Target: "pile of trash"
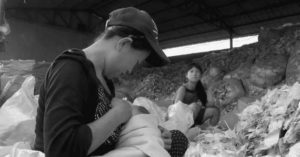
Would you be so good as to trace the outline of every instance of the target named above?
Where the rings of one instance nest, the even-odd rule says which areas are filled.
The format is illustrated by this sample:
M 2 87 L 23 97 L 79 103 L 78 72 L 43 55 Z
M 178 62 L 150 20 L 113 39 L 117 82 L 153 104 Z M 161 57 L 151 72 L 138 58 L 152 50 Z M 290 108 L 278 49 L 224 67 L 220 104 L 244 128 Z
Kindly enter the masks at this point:
M 278 156 L 295 157 L 295 154 L 300 154 L 299 148 L 300 144 L 300 83 L 296 83 L 292 86 L 285 85 L 269 91 L 261 99 L 254 102 L 243 110 L 242 112 L 238 114 L 239 120 L 234 129 L 230 129 L 228 125 L 225 131 L 219 126 L 199 132 L 198 136 L 193 139 L 185 157 L 199 156 L 224 157 L 235 157 L 258 156 L 270 156 L 274 157 Z
M 236 132 L 244 143 L 247 145 L 247 155 L 279 155 L 284 156 L 288 154 L 290 147 L 291 147 L 300 141 L 300 135 L 299 137 L 300 129 L 300 84 L 296 82 L 293 86 L 289 86 L 285 85 L 279 88 L 268 91 L 266 95 L 262 97 L 260 101 L 256 101 L 245 109 L 239 116 L 239 121 L 236 127 Z
M 274 28 L 266 28 L 261 30 L 258 39 L 258 43 L 247 45 L 231 50 L 218 51 L 209 53 L 203 57 L 175 63 L 159 68 L 150 68 L 144 67 L 137 70 L 132 74 L 126 76 L 122 76 L 119 80 L 126 81 L 132 81 L 136 83 L 134 97 L 141 96 L 147 97 L 153 99 L 165 99 L 171 97 L 179 86 L 184 83 L 188 65 L 192 62 L 198 64 L 204 72 L 201 80 L 203 83 L 206 89 L 225 78 L 233 78 L 241 80 L 247 94 L 248 95 L 254 97 L 260 97 L 266 94 L 267 89 L 272 88 L 277 85 L 284 84 L 292 85 L 296 82 L 300 80 L 300 24 L 289 24 Z
M 132 97 L 136 98 L 137 97 L 145 97 L 149 98 L 153 100 L 164 100 L 173 99 L 173 96 L 178 87 L 184 82 L 188 64 L 184 62 L 174 63 L 174 64 L 158 68 L 153 68 L 141 67 L 140 69 L 136 69 L 133 73 L 128 75 L 122 76 L 115 81 L 116 88 L 128 87 L 132 89 L 130 93 Z
M 239 139 L 235 133 L 231 130 L 223 131 L 215 127 L 206 130 L 202 130 L 198 133 L 200 134 L 194 138 L 190 143 L 190 145 L 188 149 L 185 154 L 185 157 L 192 157 L 196 156 L 207 157 L 244 157 L 246 152 L 245 145 L 241 144 Z
M 208 101 L 212 104 L 219 107 L 219 108 L 223 109 L 227 108 L 230 104 L 234 103 L 239 98 L 245 95 L 245 90 L 242 83 L 239 79 L 235 79 L 234 78 L 230 79 L 226 79 L 218 81 L 208 88 L 207 93 L 208 97 Z
M 44 78 L 47 70 L 51 63 L 43 61 L 41 62 L 37 62 L 34 60 L 2 60 L 4 61 L 0 61 L 0 108 L 4 103 L 4 102 L 10 98 L 21 86 L 27 76 L 33 75 L 36 79 L 36 82 L 34 90 L 34 94 L 38 94 L 39 93 L 39 89 Z

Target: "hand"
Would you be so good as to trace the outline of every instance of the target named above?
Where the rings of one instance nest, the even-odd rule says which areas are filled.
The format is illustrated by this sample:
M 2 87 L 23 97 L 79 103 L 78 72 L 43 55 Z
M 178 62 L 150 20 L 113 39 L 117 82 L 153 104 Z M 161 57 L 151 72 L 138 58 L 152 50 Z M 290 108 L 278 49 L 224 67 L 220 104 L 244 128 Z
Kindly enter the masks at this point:
M 163 140 L 164 144 L 164 148 L 167 150 L 170 150 L 171 148 L 172 141 L 171 136 L 172 138 L 171 132 L 164 128 L 160 126 L 157 127 L 159 128 L 161 132 L 161 136 Z
M 199 99 L 196 103 L 199 107 L 200 109 L 204 107 L 201 101 Z
M 120 119 L 122 122 L 123 123 L 129 120 L 129 119 L 132 115 L 132 109 L 131 105 L 128 101 L 120 99 L 121 98 L 113 98 L 111 102 L 113 109 L 115 109 L 116 110 L 118 114 L 117 114 Z

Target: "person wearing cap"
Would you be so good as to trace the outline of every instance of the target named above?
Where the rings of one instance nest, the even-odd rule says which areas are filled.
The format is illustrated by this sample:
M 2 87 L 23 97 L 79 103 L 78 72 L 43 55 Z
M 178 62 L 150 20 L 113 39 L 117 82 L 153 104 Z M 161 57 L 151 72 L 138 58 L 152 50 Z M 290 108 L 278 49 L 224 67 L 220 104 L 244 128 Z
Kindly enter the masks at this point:
M 127 101 L 115 97 L 114 87 L 111 79 L 119 76 L 123 73 L 131 72 L 134 67 L 139 66 L 144 61 L 153 66 L 161 66 L 169 62 L 169 61 L 159 46 L 158 41 L 158 30 L 152 18 L 145 12 L 132 7 L 114 10 L 116 11 L 111 12 L 104 31 L 93 44 L 84 49 L 74 49 L 66 50 L 55 59 L 49 68 L 46 74 L 45 79 L 40 89 L 39 103 L 37 111 L 34 149 L 44 152 L 46 157 L 72 157 L 70 156 L 82 157 L 94 155 L 102 155 L 114 149 L 121 131 L 122 126 L 131 118 L 131 107 Z M 165 148 L 169 149 L 172 141 L 170 132 L 163 130 L 162 135 L 164 142 Z

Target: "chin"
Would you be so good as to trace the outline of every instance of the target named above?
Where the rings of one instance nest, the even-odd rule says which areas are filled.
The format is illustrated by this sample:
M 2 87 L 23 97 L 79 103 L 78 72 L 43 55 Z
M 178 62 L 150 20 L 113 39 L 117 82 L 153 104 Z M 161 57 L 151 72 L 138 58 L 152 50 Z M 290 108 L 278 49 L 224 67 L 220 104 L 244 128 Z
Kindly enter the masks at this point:
M 191 79 L 190 81 L 195 83 L 201 80 L 199 79 Z

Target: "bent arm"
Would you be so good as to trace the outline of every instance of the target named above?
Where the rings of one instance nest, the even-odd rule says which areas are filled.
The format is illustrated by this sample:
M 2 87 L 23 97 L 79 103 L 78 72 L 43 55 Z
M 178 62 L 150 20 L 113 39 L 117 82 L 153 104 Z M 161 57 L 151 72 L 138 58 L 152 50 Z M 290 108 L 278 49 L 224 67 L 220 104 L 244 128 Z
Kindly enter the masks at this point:
M 113 108 L 103 116 L 95 121 L 87 124 L 91 130 L 92 134 L 92 141 L 88 151 L 88 154 L 92 153 L 95 150 L 103 143 L 105 142 L 105 141 L 111 134 L 123 121 L 120 117 L 119 115 L 123 114 L 122 113 L 122 111 L 119 111 L 118 108 Z
M 177 103 L 179 101 L 183 101 L 183 100 L 185 93 L 185 88 L 182 86 L 180 87 L 179 88 L 176 92 L 175 100 L 174 103 Z
M 85 157 L 99 147 L 123 121 L 118 115 L 121 115 L 121 111 L 117 109 L 111 109 L 109 112 L 99 119 L 90 123 L 86 124 L 85 120 L 84 109 L 88 105 L 85 100 L 87 91 L 87 78 L 84 74 L 85 72 L 79 63 L 75 61 L 67 61 L 65 62 L 57 63 L 48 76 L 47 85 L 47 91 L 45 101 L 44 126 L 44 151 L 46 156 L 61 157 L 72 156 Z

